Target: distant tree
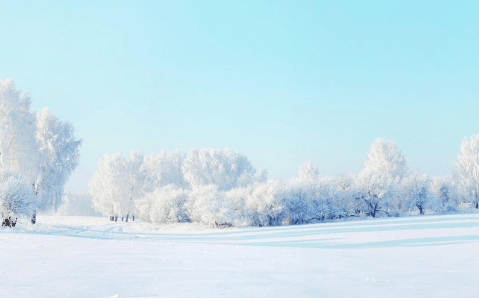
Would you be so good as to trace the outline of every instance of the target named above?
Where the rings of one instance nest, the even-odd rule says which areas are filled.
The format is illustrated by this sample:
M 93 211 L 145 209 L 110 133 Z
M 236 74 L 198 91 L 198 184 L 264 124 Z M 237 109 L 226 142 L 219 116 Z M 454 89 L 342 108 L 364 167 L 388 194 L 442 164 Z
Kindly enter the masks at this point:
M 74 130 L 69 121 L 62 122 L 51 112 L 46 108 L 36 114 L 37 126 L 36 137 L 40 144 L 40 149 L 39 164 L 40 170 L 35 185 L 36 192 L 41 201 L 43 208 L 52 207 L 56 211 L 62 199 L 63 191 L 65 185 L 69 177 L 78 165 L 79 161 L 79 148 L 82 141 L 74 139 Z
M 116 153 L 114 154 L 105 154 L 102 160 L 98 160 L 98 168 L 89 183 L 90 191 L 94 208 L 99 212 L 105 215 L 113 216 L 117 216 L 122 214 L 120 203 L 125 196 L 124 190 L 126 186 L 121 180 L 123 177 L 123 170 L 122 165 L 124 165 L 123 159 L 121 153 Z
M 368 159 L 365 163 L 365 169 L 362 171 L 369 173 L 383 174 L 392 182 L 399 182 L 407 174 L 408 170 L 405 158 L 404 157 L 397 147 L 396 142 L 380 138 L 379 138 L 374 141 L 368 154 Z
M 143 186 L 146 175 L 142 168 L 143 156 L 140 151 L 131 151 L 129 159 L 123 159 L 121 153 L 116 153 L 112 155 L 105 154 L 104 159 L 98 162 L 98 169 L 95 173 L 90 182 L 90 191 L 94 208 L 98 211 L 105 215 L 116 216 L 115 221 L 119 215 L 126 215 L 126 221 L 128 222 L 129 214 L 136 213 L 135 201 L 143 196 Z
M 400 187 L 404 205 L 407 208 L 417 207 L 421 215 L 425 215 L 425 209 L 433 206 L 435 199 L 431 197 L 428 189 L 430 185 L 430 180 L 428 176 L 424 174 L 420 174 L 416 172 L 412 172 L 402 179 Z
M 434 177 L 431 182 L 429 189 L 433 197 L 434 197 L 440 202 L 442 206 L 441 211 L 445 213 L 454 213 L 459 211 L 458 206 L 459 200 L 457 196 L 456 187 L 454 186 L 452 178 L 448 177 Z
M 473 203 L 476 209 L 479 209 L 479 134 L 471 136 L 469 139 L 465 138 L 462 142 L 461 147 L 461 152 L 458 156 L 457 160 L 454 165 L 455 176 L 457 180 L 460 193 L 464 196 L 466 200 Z
M 303 165 L 299 167 L 298 171 L 298 175 L 299 181 L 303 182 L 308 181 L 316 181 L 319 177 L 319 171 L 317 167 L 315 167 L 311 161 L 306 161 Z
M 307 216 L 308 220 L 315 220 L 323 222 L 326 220 L 336 218 L 340 215 L 344 215 L 344 211 L 339 202 L 341 199 L 341 193 L 336 185 L 335 186 L 334 178 L 330 177 L 324 177 L 319 179 L 310 186 L 309 190 L 302 190 L 307 192 L 304 199 L 308 205 Z
M 284 207 L 285 215 L 283 223 L 288 224 L 301 224 L 305 223 L 309 221 L 308 210 L 308 203 L 310 196 L 314 193 L 312 190 L 313 182 L 309 181 L 300 181 L 297 179 L 292 181 L 285 187 L 283 187 L 284 192 L 283 194 L 284 202 Z
M 130 152 L 130 158 L 126 161 L 124 175 L 126 177 L 126 181 L 128 189 L 128 194 L 127 192 L 128 199 L 123 204 L 122 209 L 126 214 L 126 222 L 128 222 L 129 214 L 136 214 L 137 210 L 135 205 L 135 201 L 143 196 L 145 192 L 144 188 L 147 175 L 143 167 L 144 156 L 140 150 L 135 150 Z
M 367 214 L 375 218 L 378 212 L 383 212 L 388 213 L 389 206 L 388 201 L 393 191 L 393 185 L 398 184 L 407 173 L 407 167 L 405 159 L 397 148 L 396 142 L 379 138 L 372 144 L 371 149 L 368 154 L 368 159 L 365 164 L 365 168 L 361 172 L 356 182 L 357 188 L 360 192 L 359 200 L 364 202 L 366 206 L 364 209 Z

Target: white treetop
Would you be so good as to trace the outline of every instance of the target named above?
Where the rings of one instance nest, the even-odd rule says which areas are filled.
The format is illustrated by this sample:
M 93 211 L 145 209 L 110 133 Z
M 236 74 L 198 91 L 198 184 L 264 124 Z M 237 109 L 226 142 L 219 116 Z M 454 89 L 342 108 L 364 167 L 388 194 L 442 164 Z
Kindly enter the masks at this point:
M 379 138 L 374 141 L 368 154 L 368 159 L 365 163 L 365 168 L 362 173 L 370 173 L 383 174 L 392 181 L 399 182 L 407 173 L 408 168 L 405 159 L 397 147 L 396 142 L 381 138 Z
M 406 160 L 398 149 L 394 141 L 379 138 L 374 141 L 368 154 L 368 159 L 365 163 L 365 167 L 359 175 L 356 182 L 356 186 L 362 193 L 362 198 L 367 206 L 367 211 L 371 216 L 375 217 L 378 210 L 383 210 L 388 206 L 387 202 L 388 200 L 386 196 L 391 190 L 392 185 L 400 182 L 407 172 Z
M 208 149 L 191 149 L 188 154 L 183 166 L 183 173 L 185 178 L 191 185 L 195 187 L 213 184 L 217 186 L 219 190 L 227 190 L 241 186 L 245 186 L 255 180 L 255 170 L 245 155 L 228 149 L 220 150 L 210 148 Z
M 319 171 L 317 167 L 315 167 L 311 161 L 308 161 L 299 167 L 298 172 L 299 179 L 301 182 L 306 181 L 313 181 L 318 180 L 319 176 Z
M 27 93 L 20 95 L 20 91 L 16 88 L 14 82 L 10 79 L 5 80 L 0 80 L 0 167 L 4 170 L 22 175 L 32 186 L 38 176 L 39 144 L 35 138 L 35 133 L 36 127 L 35 120 L 35 116 L 30 110 L 30 99 Z
M 187 184 L 183 176 L 182 167 L 185 156 L 179 149 L 168 153 L 163 150 L 159 153 L 146 156 L 143 163 L 143 168 L 147 174 L 147 180 L 148 190 L 152 192 L 155 188 L 159 188 L 171 184 L 175 185 L 182 188 L 186 188 Z

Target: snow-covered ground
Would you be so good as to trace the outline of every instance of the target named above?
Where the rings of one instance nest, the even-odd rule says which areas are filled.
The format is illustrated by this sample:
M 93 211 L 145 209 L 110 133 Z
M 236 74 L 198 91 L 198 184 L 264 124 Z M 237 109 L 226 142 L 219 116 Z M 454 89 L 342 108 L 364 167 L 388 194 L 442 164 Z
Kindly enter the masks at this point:
M 197 230 L 196 225 L 185 224 L 154 229 L 148 224 L 140 222 L 111 222 L 105 217 L 73 217 L 39 216 L 37 225 L 24 224 L 15 229 L 0 229 L 0 297 L 279 297 L 479 297 L 479 214 L 445 216 L 425 216 L 342 222 L 308 225 L 258 228 L 208 229 Z

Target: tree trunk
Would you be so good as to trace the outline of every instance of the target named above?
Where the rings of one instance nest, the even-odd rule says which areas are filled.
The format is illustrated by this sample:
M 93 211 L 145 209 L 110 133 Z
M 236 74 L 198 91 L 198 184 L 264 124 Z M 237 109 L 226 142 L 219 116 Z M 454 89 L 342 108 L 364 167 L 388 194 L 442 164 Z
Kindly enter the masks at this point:
M 136 220 L 135 219 L 134 214 L 132 214 L 132 221 Z
M 479 202 L 476 201 L 476 207 L 475 205 L 476 209 L 479 209 Z
M 129 212 L 126 217 L 126 222 L 128 222 L 129 214 Z
M 31 223 L 34 224 L 36 223 L 36 211 L 35 209 L 31 219 Z
M 378 207 L 376 203 L 374 206 L 371 206 L 371 215 L 374 219 L 376 217 L 377 207 Z
M 115 216 L 114 221 L 117 222 L 118 218 L 118 216 Z
M 123 215 L 121 221 L 125 220 L 124 219 Z

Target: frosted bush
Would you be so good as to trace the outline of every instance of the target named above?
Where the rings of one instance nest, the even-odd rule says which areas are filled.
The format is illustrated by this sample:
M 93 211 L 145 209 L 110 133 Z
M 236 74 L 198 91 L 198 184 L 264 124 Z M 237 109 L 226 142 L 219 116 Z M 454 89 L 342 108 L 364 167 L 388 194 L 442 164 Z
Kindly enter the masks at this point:
M 156 190 L 158 199 L 153 204 L 151 210 L 151 218 L 153 222 L 158 223 L 172 223 L 185 222 L 189 220 L 185 206 L 188 200 L 188 195 L 183 189 L 171 184 Z
M 203 223 L 204 224 L 213 226 L 228 225 L 232 225 L 234 218 L 234 213 L 232 204 L 226 197 L 225 192 L 219 190 L 216 185 L 206 185 L 204 186 L 197 186 L 188 194 L 187 213 L 191 220 Z
M 2 220 L 9 217 L 13 218 L 22 215 L 31 215 L 36 207 L 36 198 L 34 192 L 21 175 L 14 174 L 6 172 L 3 172 L 0 176 L 0 211 L 2 218 Z
M 285 199 L 283 187 L 286 186 L 284 182 L 277 180 L 270 180 L 266 182 L 253 184 L 253 190 L 251 194 L 246 197 L 245 208 L 246 216 L 251 224 L 257 226 L 279 225 L 286 217 L 286 199 Z
M 145 221 L 149 221 L 158 224 L 176 223 L 188 221 L 185 205 L 187 201 L 187 195 L 184 190 L 172 184 L 160 188 L 156 188 L 153 192 L 146 195 L 137 201 L 137 206 L 139 210 L 140 218 Z

